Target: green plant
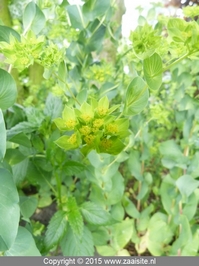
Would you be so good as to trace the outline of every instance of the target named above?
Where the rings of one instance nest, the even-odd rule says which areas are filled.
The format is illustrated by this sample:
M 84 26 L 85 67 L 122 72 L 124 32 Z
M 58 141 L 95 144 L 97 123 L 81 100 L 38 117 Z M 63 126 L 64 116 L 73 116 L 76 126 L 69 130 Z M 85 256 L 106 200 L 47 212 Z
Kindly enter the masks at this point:
M 130 36 L 131 44 L 121 43 L 119 29 L 112 20 L 115 10 L 114 1 L 97 1 L 87 0 L 82 6 L 70 5 L 67 0 L 59 4 L 53 1 L 24 2 L 23 13 L 13 20 L 13 28 L 0 24 L 0 50 L 5 59 L 0 70 L 0 175 L 1 185 L 0 251 L 3 256 L 24 255 L 56 255 L 61 253 L 66 256 L 75 256 L 79 255 L 92 256 L 95 250 L 101 255 L 133 255 L 129 244 L 133 244 L 137 254 L 142 254 L 148 250 L 152 255 L 160 256 L 187 255 L 197 256 L 199 247 L 198 210 L 199 191 L 198 168 L 198 76 L 198 43 L 199 29 L 197 21 L 192 20 L 188 22 L 183 19 L 159 16 L 155 26 L 150 25 L 151 12 L 156 12 L 154 5 L 149 13 L 148 23 L 142 22 Z M 103 47 L 108 39 L 114 47 L 120 45 L 120 52 L 114 55 L 115 64 L 107 61 L 102 57 Z M 54 204 L 56 208 L 46 223 L 35 218 L 36 212 Z M 190 17 L 195 17 L 194 6 L 193 13 Z M 128 73 L 123 72 L 126 66 Z

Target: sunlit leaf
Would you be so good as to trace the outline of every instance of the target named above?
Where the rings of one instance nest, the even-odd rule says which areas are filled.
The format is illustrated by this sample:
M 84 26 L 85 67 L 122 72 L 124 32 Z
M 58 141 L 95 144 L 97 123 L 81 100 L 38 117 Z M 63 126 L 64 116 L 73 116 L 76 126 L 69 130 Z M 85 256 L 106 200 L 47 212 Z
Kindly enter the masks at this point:
M 160 87 L 162 83 L 162 60 L 158 54 L 156 53 L 154 53 L 151 57 L 147 58 L 143 61 L 144 75 L 145 78 L 148 85 L 150 89 L 154 90 L 158 90 Z
M 148 90 L 147 85 L 143 80 L 143 79 L 139 77 L 135 77 L 129 85 L 127 89 L 125 103 L 125 108 L 124 113 L 127 115 L 135 115 L 141 112 L 147 104 L 148 102 L 149 94 Z

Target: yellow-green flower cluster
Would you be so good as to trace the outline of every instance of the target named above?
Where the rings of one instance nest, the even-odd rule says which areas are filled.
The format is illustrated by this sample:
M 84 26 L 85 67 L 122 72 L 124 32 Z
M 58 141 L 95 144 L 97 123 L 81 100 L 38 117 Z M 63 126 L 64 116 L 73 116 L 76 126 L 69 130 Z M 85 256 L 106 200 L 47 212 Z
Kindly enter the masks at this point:
M 62 148 L 66 150 L 80 148 L 83 154 L 87 155 L 86 154 L 94 148 L 98 153 L 102 153 L 117 154 L 122 151 L 125 145 L 123 143 L 125 139 L 129 134 L 128 127 L 129 129 L 129 121 L 125 118 L 121 118 L 117 119 L 117 117 L 111 114 L 119 107 L 115 106 L 109 108 L 109 102 L 107 96 L 101 98 L 99 102 L 94 101 L 90 104 L 84 102 L 79 109 L 76 109 L 66 106 L 65 107 L 62 114 L 62 118 L 56 118 L 54 121 L 57 126 L 59 130 L 65 132 L 65 135 L 59 138 L 55 143 Z
M 21 36 L 21 40 L 16 39 L 14 36 L 10 35 L 10 43 L 4 42 L 0 42 L 0 52 L 3 53 L 6 58 L 6 62 L 21 71 L 27 68 L 35 62 L 38 63 L 46 68 L 50 68 L 54 65 L 58 65 L 63 59 L 63 51 L 57 47 L 58 46 L 52 43 L 45 45 L 45 40 L 43 36 L 36 37 L 32 31 L 29 31 L 26 36 Z
M 63 50 L 58 48 L 58 46 L 52 43 L 49 44 L 49 45 L 44 48 L 38 60 L 38 63 L 45 67 L 45 68 L 49 68 L 53 66 L 54 65 L 58 65 L 63 59 Z
M 112 78 L 113 68 L 111 64 L 103 64 L 103 63 L 99 65 L 97 64 L 92 65 L 86 74 L 86 77 L 91 80 L 93 80 L 99 83 L 104 83 L 106 81 L 110 80 Z
M 28 67 L 32 64 L 33 64 L 35 60 L 38 60 L 41 54 L 44 41 L 44 36 L 36 37 L 33 32 L 28 32 L 27 36 L 22 36 L 20 41 L 11 35 L 10 36 L 10 43 L 5 42 L 1 42 L 0 45 L 0 50 L 4 55 L 7 59 L 7 63 L 11 64 L 19 70 L 22 70 Z

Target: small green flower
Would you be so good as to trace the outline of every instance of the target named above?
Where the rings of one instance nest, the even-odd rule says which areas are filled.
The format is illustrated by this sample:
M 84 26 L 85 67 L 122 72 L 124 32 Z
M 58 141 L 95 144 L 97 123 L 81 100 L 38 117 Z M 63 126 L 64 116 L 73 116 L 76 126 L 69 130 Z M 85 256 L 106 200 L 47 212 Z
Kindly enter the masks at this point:
M 75 132 L 74 135 L 73 133 L 69 139 L 68 138 L 68 143 L 70 143 L 72 145 L 76 145 L 77 143 L 77 135 Z
M 106 131 L 111 134 L 117 134 L 118 132 L 118 125 L 115 123 L 111 123 L 106 126 Z
M 91 134 L 89 135 L 88 135 L 84 137 L 84 141 L 85 141 L 87 145 L 92 145 L 95 139 L 95 136 Z
M 79 130 L 82 135 L 86 135 L 85 136 L 90 134 L 91 132 L 91 128 L 88 126 L 82 126 Z
M 76 115 L 73 108 L 68 107 L 66 105 L 62 113 L 62 118 L 58 118 L 54 119 L 54 121 L 56 125 L 59 129 L 59 130 L 64 131 L 68 130 L 68 131 L 76 129 L 75 128 L 77 124 L 78 126 L 78 121 L 76 117 Z
M 87 124 L 91 122 L 93 120 L 94 116 L 94 112 L 92 106 L 85 102 L 81 105 L 81 107 L 79 111 L 79 117 L 81 121 Z
M 62 136 L 54 142 L 59 146 L 59 147 L 65 150 L 69 150 L 78 148 L 81 144 L 82 142 L 80 134 L 77 130 L 75 133 L 74 133 L 70 136 L 66 135 Z
M 104 123 L 104 119 L 95 119 L 93 122 L 93 127 L 97 129 L 101 128 L 102 127 Z

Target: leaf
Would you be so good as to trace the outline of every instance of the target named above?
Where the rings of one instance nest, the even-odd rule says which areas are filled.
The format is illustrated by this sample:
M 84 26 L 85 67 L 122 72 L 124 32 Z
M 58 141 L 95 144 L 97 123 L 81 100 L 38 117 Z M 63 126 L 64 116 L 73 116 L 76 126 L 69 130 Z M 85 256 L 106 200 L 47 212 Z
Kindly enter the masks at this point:
M 67 224 L 66 213 L 63 211 L 60 210 L 56 212 L 51 219 L 47 228 L 47 229 L 44 241 L 47 249 L 51 249 L 53 246 L 57 245 L 60 240 L 61 240 L 63 236 L 66 231 L 67 227 Z
M 111 215 L 114 220 L 117 221 L 121 222 L 124 218 L 125 214 L 124 208 L 123 207 L 121 203 L 122 202 L 118 202 L 118 203 L 112 206 L 111 211 Z
M 116 250 L 120 250 L 126 246 L 126 245 L 130 240 L 132 236 L 134 228 L 134 223 L 133 219 L 127 219 L 119 223 L 115 224 L 113 227 L 113 241 L 112 245 Z
M 34 2 L 30 2 L 26 7 L 24 11 L 23 18 L 24 33 L 25 32 L 26 32 L 30 29 L 37 35 L 44 27 L 46 22 L 45 17 L 43 13 L 39 8 Z
M 198 255 L 199 245 L 199 235 L 197 231 L 196 231 L 192 238 L 188 241 L 187 242 L 185 246 L 183 247 L 181 255 L 184 256 L 196 256 Z
M 36 197 L 34 196 L 20 196 L 20 208 L 21 214 L 22 214 L 24 218 L 28 218 L 32 216 L 35 211 L 37 207 L 38 201 Z
M 9 139 L 10 142 L 16 143 L 23 146 L 30 148 L 31 147 L 31 143 L 28 137 L 22 132 L 14 136 Z
M 13 178 L 14 182 L 17 184 L 18 184 L 23 181 L 26 176 L 28 165 L 29 160 L 27 157 L 26 159 L 20 162 L 19 163 L 12 166 Z
M 17 95 L 17 91 L 16 84 L 14 80 L 10 74 L 6 71 L 2 69 L 0 69 L 0 108 L 4 110 L 12 106 L 16 100 Z
M 106 245 L 108 241 L 110 238 L 110 236 L 108 230 L 104 227 L 98 227 L 97 230 L 96 229 L 93 233 L 92 231 L 92 235 L 95 247 L 96 246 L 101 246 Z
M 90 52 L 91 51 L 100 50 L 101 48 L 103 39 L 106 31 L 106 27 L 97 19 L 93 20 L 95 21 L 90 22 L 88 26 L 85 30 L 80 33 L 78 41 L 85 46 L 86 51 Z
M 25 121 L 21 122 L 17 124 L 13 127 L 11 129 L 7 130 L 7 139 L 9 140 L 20 133 L 31 133 L 37 130 L 38 128 L 38 126 L 33 124 L 33 123 Z
M 118 170 L 112 177 L 112 187 L 110 192 L 106 193 L 106 197 L 107 197 L 108 204 L 113 205 L 121 201 L 124 191 L 124 180 L 121 174 L 120 174 Z
M 108 224 L 111 218 L 109 213 L 102 208 L 102 207 L 95 203 L 91 202 L 86 202 L 81 205 L 81 211 L 86 221 L 91 224 L 98 225 L 104 225 Z
M 148 237 L 147 246 L 152 255 L 157 256 L 164 254 L 164 245 L 168 244 L 172 239 L 173 235 L 173 234 L 170 227 L 167 223 L 168 218 L 165 214 L 159 213 L 158 212 L 152 216 L 149 223 L 148 230 Z
M 146 83 L 144 82 L 142 78 L 138 77 L 135 77 L 131 82 L 128 87 L 127 89 L 126 96 L 125 107 L 124 114 L 129 115 L 135 115 L 141 112 L 147 104 L 148 102 L 149 94 Z
M 0 185 L 1 183 L 0 190 L 0 223 L 0 250 L 3 251 L 9 249 L 12 245 L 15 240 L 17 233 L 20 214 L 19 203 L 19 198 L 17 190 L 12 177 L 11 173 L 4 169 L 0 169 Z
M 179 42 L 183 42 L 183 44 L 186 40 L 184 32 L 185 32 L 187 26 L 187 22 L 179 18 L 170 18 L 168 22 L 167 29 L 169 34 L 173 39 L 174 41 Z
M 86 27 L 86 26 L 88 22 L 87 18 L 84 15 L 83 17 L 82 11 L 82 7 L 77 5 L 69 5 L 65 8 L 67 8 L 68 13 L 72 27 L 76 29 L 79 28 L 77 29 L 81 30 Z
M 76 175 L 80 173 L 85 170 L 85 166 L 82 164 L 78 162 L 74 161 L 67 161 L 64 166 L 65 167 L 63 167 L 66 174 L 72 176 L 72 175 Z
M 88 155 L 87 157 L 91 165 L 95 167 L 93 168 L 97 168 L 96 169 L 105 167 L 110 163 L 112 158 L 114 158 L 111 155 L 107 154 L 103 153 L 105 154 L 99 154 L 94 150 L 92 150 Z
M 140 213 L 139 219 L 137 223 L 136 229 L 139 231 L 143 231 L 147 230 L 150 219 L 150 214 L 153 210 L 154 212 L 154 208 L 152 204 L 150 205 Z M 137 238 L 136 239 L 137 241 Z
M 182 213 L 186 216 L 189 221 L 193 218 L 197 210 L 198 203 L 198 199 L 196 193 L 192 193 L 189 197 L 182 211 Z
M 188 158 L 184 156 L 179 146 L 175 141 L 176 140 L 167 140 L 169 141 L 162 142 L 159 147 L 160 153 L 163 155 L 162 164 L 166 167 L 170 169 L 174 167 L 175 166 L 177 166 L 184 169 L 187 167 L 187 162 Z
M 91 233 L 88 229 L 88 228 L 84 226 L 82 234 L 82 238 L 80 240 L 79 238 L 73 231 L 70 227 L 61 243 L 61 249 L 63 253 L 64 256 L 93 256 L 94 254 L 94 250 L 93 241 Z
M 19 42 L 20 40 L 20 36 L 16 31 L 9 27 L 2 25 L 0 25 L 0 43 L 1 41 L 9 43 L 10 41 L 10 35 L 13 35 Z
M 83 219 L 79 209 L 77 205 L 76 200 L 74 197 L 70 197 L 68 198 L 67 207 L 68 211 L 67 215 L 68 217 L 68 221 L 72 229 L 74 234 L 80 238 L 82 237 L 83 231 Z
M 139 219 L 140 215 L 140 214 L 137 209 L 133 202 L 131 201 L 125 196 L 122 201 L 124 208 L 127 214 L 131 217 L 137 219 Z
M 173 214 L 171 213 L 175 212 L 175 207 L 173 201 L 174 196 L 173 194 L 176 188 L 175 187 L 175 186 L 168 183 L 164 180 L 161 185 L 160 190 L 161 199 L 163 206 L 165 210 L 168 214 Z
M 88 20 L 93 20 L 97 17 L 104 16 L 106 12 L 109 9 L 110 5 L 110 0 L 99 0 L 101 1 L 95 0 L 89 0 L 85 2 L 82 9 L 84 17 L 86 17 L 90 19 Z
M 177 179 L 176 184 L 176 185 L 180 191 L 180 193 L 183 195 L 181 196 L 186 196 L 188 197 L 193 193 L 195 189 L 199 187 L 199 181 L 195 180 L 192 176 L 188 175 L 185 175 L 181 176 L 181 177 Z
M 179 218 L 179 222 L 178 222 L 181 229 L 180 232 L 179 236 L 173 243 L 170 249 L 169 255 L 172 256 L 174 256 L 178 254 L 179 249 L 182 250 L 182 248 L 186 246 L 188 242 L 192 241 L 193 238 L 191 230 L 190 225 L 186 216 L 184 215 L 180 215 Z
M 65 85 L 67 74 L 68 76 L 67 69 L 66 65 L 64 61 L 63 61 L 59 64 L 58 73 L 58 78 L 59 76 L 58 82 L 60 87 L 64 90 L 66 89 L 66 83 Z
M 79 147 L 81 143 L 81 137 L 79 133 L 80 132 L 78 132 L 74 133 L 72 136 L 68 136 L 66 135 L 62 136 L 58 139 L 55 142 L 55 144 L 59 146 L 61 148 L 65 150 L 75 149 Z M 73 136 L 74 138 L 74 145 L 72 141 L 70 141 Z
M 101 255 L 102 256 L 114 256 L 118 253 L 117 252 L 113 247 L 106 245 L 102 245 L 104 246 L 98 246 L 96 247 L 97 251 L 97 253 Z
M 19 227 L 19 228 L 16 239 L 11 248 L 7 251 L 5 253 L 6 256 L 41 256 L 41 255 L 36 245 L 33 237 L 27 229 L 23 227 Z
M 147 58 L 143 61 L 144 75 L 145 78 L 148 85 L 150 89 L 154 90 L 158 90 L 160 87 L 162 83 L 162 61 L 160 57 L 157 53 L 154 53 L 151 57 Z
M 1 162 L 3 158 L 4 158 L 6 150 L 6 131 L 4 119 L 3 114 L 1 108 L 0 111 L 0 141 L 1 139 L 0 144 L 0 160 Z
M 5 160 L 11 165 L 13 165 L 17 164 L 22 161 L 26 158 L 19 150 L 20 149 L 7 149 L 6 152 Z
M 45 115 L 50 117 L 51 119 L 55 119 L 55 118 L 60 116 L 62 112 L 63 107 L 62 103 L 62 99 L 61 101 L 60 97 L 57 97 L 50 93 L 47 98 L 46 100 L 44 112 Z
M 128 168 L 132 176 L 134 176 L 137 180 L 142 181 L 143 179 L 143 177 L 141 169 L 140 155 L 138 151 L 134 150 L 132 150 L 129 157 L 128 162 Z

